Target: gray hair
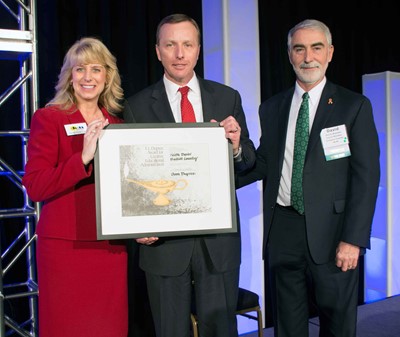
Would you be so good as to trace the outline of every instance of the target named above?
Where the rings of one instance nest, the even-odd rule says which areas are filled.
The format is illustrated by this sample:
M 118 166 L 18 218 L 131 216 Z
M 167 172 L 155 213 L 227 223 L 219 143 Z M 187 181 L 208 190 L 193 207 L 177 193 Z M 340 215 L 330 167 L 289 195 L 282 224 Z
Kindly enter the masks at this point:
M 311 29 L 320 31 L 325 34 L 326 40 L 327 38 L 328 45 L 332 45 L 332 36 L 330 31 L 328 27 L 322 22 L 317 20 L 311 19 L 307 19 L 295 25 L 288 33 L 287 44 L 288 50 L 292 49 L 291 48 L 291 44 L 292 38 L 296 31 L 300 30 L 301 29 Z

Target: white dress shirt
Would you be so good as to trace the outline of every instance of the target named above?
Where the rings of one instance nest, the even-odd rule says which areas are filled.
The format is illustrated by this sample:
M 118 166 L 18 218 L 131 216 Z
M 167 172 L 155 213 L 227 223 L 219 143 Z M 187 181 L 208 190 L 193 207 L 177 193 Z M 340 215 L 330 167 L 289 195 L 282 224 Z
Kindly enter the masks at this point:
M 164 75 L 163 79 L 166 91 L 171 108 L 176 122 L 181 123 L 182 121 L 180 104 L 181 100 L 181 94 L 178 90 L 180 86 L 171 81 Z M 198 80 L 195 73 L 191 80 L 185 85 L 189 87 L 188 98 L 192 105 L 195 113 L 196 122 L 203 122 L 203 114 L 202 109 L 201 94 L 199 85 Z
M 294 94 L 292 99 L 288 123 L 285 150 L 284 159 L 277 201 L 277 203 L 283 206 L 290 206 L 291 180 L 292 174 L 293 158 L 294 142 L 296 123 L 298 114 L 302 100 L 302 96 L 305 92 L 296 81 Z M 309 130 L 311 131 L 316 112 L 321 96 L 324 87 L 326 83 L 326 77 L 318 85 L 308 92 L 309 94 Z

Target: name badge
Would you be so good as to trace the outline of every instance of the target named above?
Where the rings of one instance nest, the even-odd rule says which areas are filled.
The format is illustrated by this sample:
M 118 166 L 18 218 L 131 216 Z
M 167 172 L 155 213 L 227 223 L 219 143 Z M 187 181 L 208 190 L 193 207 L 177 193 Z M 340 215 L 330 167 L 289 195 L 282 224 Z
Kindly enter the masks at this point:
M 323 147 L 326 160 L 327 161 L 338 159 L 350 156 L 351 154 L 349 146 L 349 141 L 346 127 L 343 123 L 343 125 L 339 125 L 334 127 L 326 128 L 322 130 L 320 135 Z
M 64 125 L 64 127 L 68 136 L 72 136 L 76 135 L 85 134 L 87 129 L 87 124 L 85 123 L 77 123 L 75 124 L 70 124 Z

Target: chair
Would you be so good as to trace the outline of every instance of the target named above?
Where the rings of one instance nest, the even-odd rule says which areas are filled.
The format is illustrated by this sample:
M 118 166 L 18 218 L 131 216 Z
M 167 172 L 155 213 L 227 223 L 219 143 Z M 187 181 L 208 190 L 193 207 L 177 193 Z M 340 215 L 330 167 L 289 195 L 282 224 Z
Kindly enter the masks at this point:
M 261 308 L 259 302 L 259 295 L 247 289 L 239 288 L 238 301 L 237 305 L 236 314 L 258 321 L 258 337 L 263 337 L 262 317 L 262 313 Z M 196 314 L 193 308 L 191 315 L 192 328 L 193 332 L 193 337 L 198 337 L 198 323 Z M 253 312 L 253 314 L 249 314 Z

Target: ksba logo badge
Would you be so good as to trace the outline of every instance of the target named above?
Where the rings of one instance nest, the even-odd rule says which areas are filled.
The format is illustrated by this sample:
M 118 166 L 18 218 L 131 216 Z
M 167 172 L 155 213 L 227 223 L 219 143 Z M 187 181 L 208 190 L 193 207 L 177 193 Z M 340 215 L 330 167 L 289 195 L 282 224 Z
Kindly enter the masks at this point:
M 66 134 L 69 136 L 84 134 L 86 133 L 87 126 L 86 123 L 77 123 L 75 124 L 70 124 L 64 125 L 65 131 L 66 129 Z
M 78 125 L 71 125 L 70 129 L 71 131 L 84 130 L 85 128 L 84 126 Z

